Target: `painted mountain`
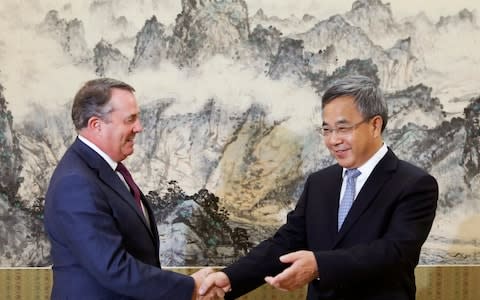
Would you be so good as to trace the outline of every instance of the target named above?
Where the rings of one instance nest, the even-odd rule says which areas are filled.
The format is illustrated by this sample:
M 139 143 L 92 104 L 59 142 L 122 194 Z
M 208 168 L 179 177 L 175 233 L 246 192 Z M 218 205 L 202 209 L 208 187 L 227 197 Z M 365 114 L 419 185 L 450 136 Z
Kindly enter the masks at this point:
M 73 2 L 39 14 L 37 9 L 31 18 L 13 19 L 12 12 L 29 5 L 39 6 L 34 0 L 22 2 L 24 7 L 9 0 L 4 10 L 0 10 L 2 32 L 10 32 L 0 42 L 0 226 L 0 266 L 42 266 L 50 263 L 48 242 L 43 231 L 43 201 L 49 178 L 56 164 L 75 137 L 69 114 L 71 98 L 82 82 L 97 76 L 109 76 L 124 80 L 135 86 L 141 107 L 144 131 L 137 139 L 136 152 L 126 163 L 154 207 L 161 239 L 161 260 L 164 265 L 226 265 L 275 231 L 295 204 L 308 173 L 334 163 L 316 130 L 321 121 L 320 96 L 330 82 L 347 74 L 363 74 L 375 78 L 384 89 L 389 107 L 390 118 L 385 137 L 386 143 L 402 158 L 420 166 L 434 175 L 440 183 L 440 202 L 434 227 L 422 253 L 421 264 L 451 264 L 480 263 L 480 152 L 480 94 L 478 77 L 480 30 L 476 12 L 460 8 L 458 14 L 431 20 L 423 13 L 397 21 L 389 5 L 377 0 L 354 1 L 350 11 L 323 19 L 310 15 L 284 19 L 267 15 L 261 10 L 252 13 L 244 0 L 209 1 L 205 0 L 184 0 L 175 20 L 161 20 L 155 15 L 156 1 L 144 1 L 133 4 L 120 0 L 85 1 L 79 9 Z

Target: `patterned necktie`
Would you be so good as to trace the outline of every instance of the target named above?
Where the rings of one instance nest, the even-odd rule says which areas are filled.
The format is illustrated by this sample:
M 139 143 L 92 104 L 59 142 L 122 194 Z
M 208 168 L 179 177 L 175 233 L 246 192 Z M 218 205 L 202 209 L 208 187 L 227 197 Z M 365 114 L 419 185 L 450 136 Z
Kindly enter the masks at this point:
M 352 205 L 355 197 L 355 192 L 356 178 L 362 173 L 356 169 L 347 169 L 345 175 L 347 178 L 347 182 L 345 192 L 342 199 L 340 203 L 338 214 L 338 231 L 339 231 Z
M 141 209 L 141 200 L 140 191 L 138 187 L 135 183 L 130 173 L 124 165 L 120 162 L 119 162 L 116 168 L 116 172 L 117 171 L 122 174 L 122 175 L 130 188 L 130 191 L 134 197 L 139 208 Z

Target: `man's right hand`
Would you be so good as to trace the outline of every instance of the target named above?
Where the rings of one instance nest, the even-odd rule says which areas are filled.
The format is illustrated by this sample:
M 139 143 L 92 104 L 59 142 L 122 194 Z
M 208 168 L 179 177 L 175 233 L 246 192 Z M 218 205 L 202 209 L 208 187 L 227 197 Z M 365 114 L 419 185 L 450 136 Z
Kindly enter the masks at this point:
M 227 275 L 220 271 L 218 272 L 212 273 L 207 276 L 203 281 L 198 291 L 198 292 L 200 296 L 206 295 L 209 291 L 210 289 L 214 288 L 218 288 L 222 289 L 225 293 L 231 290 L 231 286 L 230 281 Z
M 211 288 L 204 295 L 200 295 L 199 296 L 198 291 L 201 285 L 208 275 L 214 273 L 213 269 L 209 267 L 200 270 L 196 272 L 191 275 L 193 278 L 195 282 L 195 286 L 194 291 L 192 295 L 192 300 L 216 300 L 223 299 L 225 293 L 222 289 L 215 286 Z

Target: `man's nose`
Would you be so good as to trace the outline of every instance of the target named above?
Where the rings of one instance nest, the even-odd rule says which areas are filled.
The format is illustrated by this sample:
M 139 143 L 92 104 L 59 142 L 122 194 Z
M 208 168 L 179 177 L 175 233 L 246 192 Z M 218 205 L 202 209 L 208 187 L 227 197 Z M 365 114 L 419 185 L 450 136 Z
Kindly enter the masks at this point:
M 140 121 L 138 120 L 135 125 L 134 128 L 134 132 L 141 132 L 143 131 L 143 127 Z
M 341 143 L 343 139 L 337 132 L 338 131 L 334 130 L 327 136 L 324 136 L 324 141 L 327 145 L 331 144 L 332 145 L 336 145 Z

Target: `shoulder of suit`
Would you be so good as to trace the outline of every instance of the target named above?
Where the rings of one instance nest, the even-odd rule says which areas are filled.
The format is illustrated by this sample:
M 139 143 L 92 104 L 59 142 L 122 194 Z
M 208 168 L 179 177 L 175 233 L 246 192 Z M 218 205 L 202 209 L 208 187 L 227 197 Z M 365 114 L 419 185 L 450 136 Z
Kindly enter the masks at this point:
M 308 177 L 312 179 L 316 178 L 320 178 L 325 176 L 330 177 L 340 174 L 343 170 L 343 169 L 340 165 L 336 164 L 334 164 L 314 172 L 309 175 Z
M 429 175 L 431 176 L 426 170 L 419 166 L 407 161 L 403 160 L 399 160 L 398 163 L 398 171 L 402 173 L 407 173 L 413 176 L 422 176 Z

